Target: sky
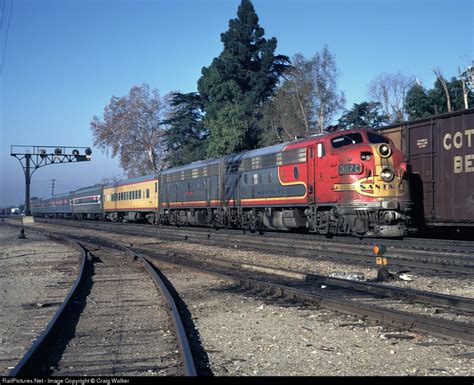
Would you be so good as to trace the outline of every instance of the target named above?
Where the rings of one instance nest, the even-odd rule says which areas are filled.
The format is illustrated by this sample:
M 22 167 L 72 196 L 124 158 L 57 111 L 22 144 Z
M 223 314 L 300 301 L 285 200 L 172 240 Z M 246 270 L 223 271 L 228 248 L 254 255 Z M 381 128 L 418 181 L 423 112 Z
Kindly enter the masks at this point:
M 0 56 L 0 207 L 21 203 L 24 199 L 24 176 L 18 160 L 10 156 L 10 145 L 92 146 L 92 160 L 88 162 L 52 165 L 36 170 L 31 183 L 31 196 L 50 197 L 52 192 L 52 179 L 55 179 L 55 195 L 94 184 L 111 177 L 124 177 L 117 160 L 109 157 L 93 146 L 90 122 L 94 115 L 101 116 L 112 96 L 125 96 L 133 85 L 147 83 L 164 95 L 172 91 L 195 92 L 202 67 L 209 65 L 222 50 L 220 34 L 228 29 L 228 20 L 235 17 L 240 0 L 0 0 L 1 21 Z M 278 41 L 276 53 L 291 56 L 299 52 L 309 58 L 326 45 L 334 56 L 340 74 L 338 85 L 346 97 L 346 108 L 368 99 L 368 85 L 378 74 L 400 72 L 417 77 L 427 88 L 431 88 L 435 79 L 432 68 L 439 67 L 446 77 L 456 76 L 458 67 L 465 68 L 474 58 L 474 4 L 471 0 L 252 0 L 267 38 L 276 37 Z

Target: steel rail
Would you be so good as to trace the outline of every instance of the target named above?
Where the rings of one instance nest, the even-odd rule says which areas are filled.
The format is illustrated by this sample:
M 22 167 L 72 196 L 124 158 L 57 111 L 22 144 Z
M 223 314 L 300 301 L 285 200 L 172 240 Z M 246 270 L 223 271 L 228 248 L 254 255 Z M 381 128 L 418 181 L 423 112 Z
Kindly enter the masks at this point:
M 363 304 L 348 300 L 335 298 L 327 295 L 316 293 L 307 292 L 302 289 L 296 289 L 284 285 L 258 281 L 251 279 L 230 276 L 222 273 L 217 273 L 207 269 L 192 267 L 167 261 L 157 257 L 154 258 L 161 263 L 180 268 L 189 269 L 199 272 L 213 275 L 228 281 L 237 282 L 246 289 L 266 290 L 267 295 L 269 290 L 275 292 L 279 295 L 285 295 L 293 299 L 306 303 L 316 304 L 321 307 L 330 310 L 356 316 L 389 325 L 393 325 L 404 327 L 444 338 L 450 338 L 465 342 L 472 344 L 474 343 L 474 327 L 469 324 L 465 323 L 436 319 L 421 315 L 413 314 L 393 309 L 383 308 L 373 305 Z
M 468 312 L 474 312 L 474 299 L 458 296 L 454 296 L 437 293 L 433 293 L 421 290 L 382 285 L 374 282 L 359 282 L 330 277 L 321 276 L 313 274 L 308 274 L 308 280 L 315 280 L 319 283 L 370 293 L 394 298 L 405 299 L 420 303 L 438 306 L 449 307 Z
M 430 245 L 425 250 L 439 251 L 437 250 L 452 251 L 454 246 L 458 252 L 465 253 L 470 251 L 466 249 L 474 249 L 474 242 L 465 240 L 418 237 L 406 237 L 401 240 L 386 238 L 367 238 L 359 239 L 355 237 L 337 235 L 331 238 L 321 235 L 304 232 L 291 232 L 279 230 L 265 229 L 263 234 L 257 237 L 261 237 L 278 239 L 285 238 L 304 241 L 345 244 L 349 246 L 369 246 L 374 243 L 383 243 L 389 246 L 396 246 L 401 242 L 409 245 L 415 249 L 419 246 L 420 242 L 424 242 Z M 168 225 L 160 225 L 159 228 L 165 230 L 173 231 L 179 228 L 184 229 L 191 230 L 197 233 L 208 232 L 213 229 L 203 226 L 182 226 L 180 227 Z M 218 228 L 216 231 L 230 235 L 237 235 L 242 234 L 243 229 L 223 228 Z M 136 226 L 144 228 L 149 228 L 150 224 L 132 223 Z M 120 222 L 107 222 L 108 224 L 119 226 L 124 224 Z M 90 223 L 90 220 L 75 220 L 76 223 L 81 222 Z M 442 246 L 442 249 L 437 248 Z
M 134 255 L 137 259 L 141 261 L 146 269 L 150 274 L 156 285 L 167 302 L 168 304 L 168 309 L 171 315 L 179 345 L 184 365 L 186 376 L 197 376 L 197 372 L 195 366 L 191 348 L 186 333 L 178 308 L 174 299 L 160 275 L 149 261 L 147 258 L 139 254 L 134 250 L 125 246 L 119 245 L 124 249 Z
M 75 281 L 72 286 L 68 294 L 61 305 L 58 309 L 53 317 L 49 322 L 46 327 L 16 366 L 10 371 L 10 376 L 17 377 L 28 376 L 28 368 L 33 366 L 36 355 L 45 344 L 47 340 L 58 325 L 60 318 L 64 313 L 66 308 L 71 304 L 72 300 L 78 289 L 84 276 L 85 267 L 88 259 L 89 253 L 82 245 L 75 241 L 71 240 L 71 241 L 80 248 L 82 255 L 81 266 Z
M 216 257 L 200 257 L 200 259 L 218 266 L 231 267 L 239 267 L 243 269 L 293 279 L 304 281 L 311 283 L 324 284 L 335 287 L 388 297 L 407 300 L 425 304 L 454 308 L 463 311 L 474 312 L 474 299 L 465 297 L 448 295 L 420 290 L 408 288 L 397 287 L 373 282 L 361 282 L 345 279 L 332 277 L 311 273 L 280 268 L 259 264 L 254 264 L 247 262 L 242 262 Z M 182 253 L 186 257 L 193 257 L 187 253 Z
M 319 241 L 304 244 L 292 245 L 279 239 L 275 239 L 267 237 L 260 239 L 250 237 L 243 239 L 239 236 L 229 234 L 207 233 L 207 237 L 203 236 L 204 231 L 196 231 L 189 229 L 182 229 L 177 230 L 163 229 L 157 235 L 156 228 L 150 228 L 150 230 L 144 231 L 140 234 L 158 236 L 163 239 L 169 240 L 197 242 L 213 246 L 225 246 L 225 243 L 232 243 L 232 246 L 237 245 L 242 249 L 255 250 L 267 252 L 275 252 L 305 257 L 315 257 L 318 253 L 323 259 L 338 260 L 347 260 L 360 263 L 373 263 L 374 257 L 370 255 L 364 256 L 348 252 L 348 247 L 341 245 Z M 442 271 L 465 274 L 474 274 L 474 260 L 468 255 L 462 255 L 459 260 L 453 257 L 453 252 L 443 252 L 444 256 L 428 255 L 418 255 L 431 253 L 430 251 L 413 249 L 405 250 L 403 254 L 393 250 L 397 254 L 391 255 L 393 249 L 389 249 L 387 256 L 390 260 L 390 264 L 395 266 Z M 93 228 L 98 230 L 98 225 L 81 222 L 81 224 L 70 224 L 74 227 Z M 131 234 L 132 229 L 117 229 L 117 224 L 113 224 L 115 232 L 127 234 Z M 361 252 L 368 246 L 358 245 L 352 245 Z M 111 225 L 110 222 L 101 226 Z M 371 253 L 368 247 L 366 252 Z M 413 255 L 407 254 L 413 251 Z M 103 227 L 101 230 L 108 231 Z M 143 230 L 143 226 L 138 226 Z

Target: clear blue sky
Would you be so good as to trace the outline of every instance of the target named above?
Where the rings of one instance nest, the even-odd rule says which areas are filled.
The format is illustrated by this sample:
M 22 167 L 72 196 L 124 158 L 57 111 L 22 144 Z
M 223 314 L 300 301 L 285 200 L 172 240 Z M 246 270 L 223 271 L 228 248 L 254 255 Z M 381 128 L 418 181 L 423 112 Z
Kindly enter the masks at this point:
M 1 22 L 0 54 L 6 49 L 1 77 L 0 114 L 0 206 L 24 201 L 24 178 L 18 161 L 10 156 L 10 144 L 25 144 L 85 146 L 93 145 L 89 124 L 94 113 L 100 115 L 112 96 L 124 96 L 133 85 L 146 82 L 164 94 L 174 90 L 185 92 L 195 91 L 202 67 L 208 65 L 221 51 L 220 33 L 227 30 L 229 19 L 235 17 L 239 0 L 0 0 Z M 433 68 L 438 66 L 448 78 L 457 74 L 457 66 L 466 66 L 473 58 L 473 31 L 474 17 L 472 0 L 385 0 L 252 0 L 267 37 L 276 37 L 278 41 L 277 53 L 291 56 L 298 52 L 310 57 L 326 44 L 334 55 L 341 74 L 338 84 L 347 97 L 346 107 L 367 100 L 367 84 L 379 74 L 399 72 L 415 75 L 429 88 L 434 81 Z M 32 196 L 48 197 L 51 192 L 51 179 L 56 179 L 55 194 L 99 182 L 103 177 L 123 175 L 116 160 L 107 158 L 94 148 L 93 160 L 89 162 L 50 166 L 37 170 L 32 180 Z M 13 2 L 11 19 L 8 13 Z

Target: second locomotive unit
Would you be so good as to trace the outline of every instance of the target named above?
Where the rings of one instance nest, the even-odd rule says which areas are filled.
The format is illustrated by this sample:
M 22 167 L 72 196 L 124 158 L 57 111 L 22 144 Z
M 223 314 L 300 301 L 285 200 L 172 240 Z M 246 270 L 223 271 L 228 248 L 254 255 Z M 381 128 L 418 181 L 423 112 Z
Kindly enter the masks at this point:
M 374 131 L 359 129 L 354 129 L 313 136 L 303 139 L 210 160 L 200 161 L 163 171 L 157 176 L 146 176 L 113 183 L 102 187 L 102 196 L 98 199 L 104 203 L 101 218 L 116 221 L 146 221 L 157 224 L 186 225 L 198 225 L 218 227 L 235 227 L 257 231 L 267 228 L 284 230 L 306 228 L 311 232 L 322 234 L 347 234 L 359 236 L 399 237 L 405 235 L 410 226 L 410 218 L 412 207 L 408 182 L 408 166 L 403 153 L 396 149 L 390 139 Z M 43 206 L 36 214 L 48 215 Z M 75 200 L 73 191 L 70 200 Z

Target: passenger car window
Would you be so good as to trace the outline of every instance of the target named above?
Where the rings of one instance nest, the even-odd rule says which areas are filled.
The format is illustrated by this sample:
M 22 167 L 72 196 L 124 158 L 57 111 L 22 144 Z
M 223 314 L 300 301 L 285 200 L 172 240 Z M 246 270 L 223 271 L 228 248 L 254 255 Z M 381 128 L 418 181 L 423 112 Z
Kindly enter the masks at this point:
M 362 143 L 363 141 L 362 135 L 359 133 L 349 133 L 347 134 L 338 136 L 332 139 L 331 141 L 333 148 L 338 148 L 349 145 L 353 144 Z

